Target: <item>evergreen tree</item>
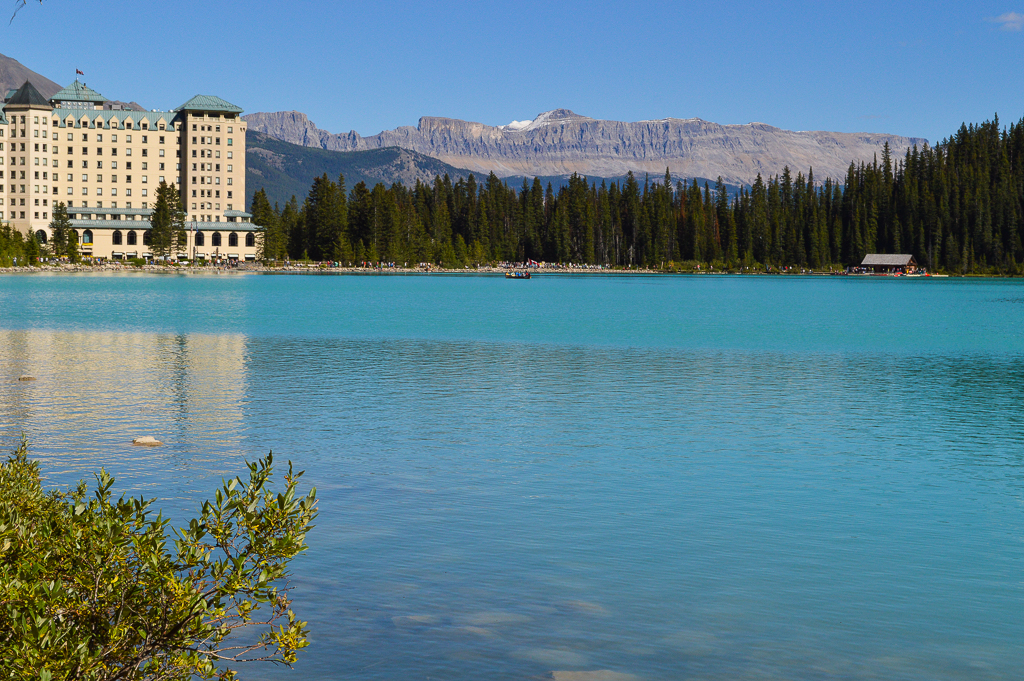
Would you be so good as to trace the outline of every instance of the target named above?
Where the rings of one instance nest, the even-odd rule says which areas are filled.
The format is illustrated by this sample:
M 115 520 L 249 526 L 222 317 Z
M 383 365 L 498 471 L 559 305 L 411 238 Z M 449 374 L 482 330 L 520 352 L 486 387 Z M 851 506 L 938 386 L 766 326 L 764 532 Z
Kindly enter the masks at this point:
M 74 233 L 71 220 L 69 219 L 67 208 L 64 202 L 58 202 L 53 208 L 51 219 L 49 226 L 51 234 L 50 242 L 52 255 L 59 257 L 69 255 L 68 251 L 70 238 L 70 234 Z
M 167 257 L 184 251 L 187 246 L 187 234 L 184 226 L 185 214 L 181 206 L 179 194 L 173 185 L 161 182 L 157 190 L 157 198 L 150 220 L 150 248 L 155 257 Z

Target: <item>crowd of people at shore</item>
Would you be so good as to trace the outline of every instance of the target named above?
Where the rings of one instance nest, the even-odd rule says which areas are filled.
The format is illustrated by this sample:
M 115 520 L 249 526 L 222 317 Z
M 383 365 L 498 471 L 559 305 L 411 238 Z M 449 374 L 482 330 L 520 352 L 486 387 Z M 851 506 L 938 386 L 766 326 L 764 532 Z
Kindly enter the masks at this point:
M 322 274 L 363 273 L 395 274 L 410 273 L 463 274 L 521 272 L 548 273 L 609 273 L 624 274 L 686 273 L 675 269 L 659 270 L 633 267 L 615 268 L 605 265 L 570 263 L 556 263 L 532 261 L 466 265 L 446 267 L 443 263 L 420 262 L 416 263 L 380 262 L 301 261 L 243 262 L 232 260 L 205 263 L 103 260 L 84 260 L 74 264 L 66 258 L 42 258 L 34 265 L 15 264 L 0 268 L 0 272 L 18 272 L 65 271 L 78 272 L 101 271 L 142 271 L 168 273 L 227 271 L 258 273 L 318 273 Z M 721 269 L 697 267 L 691 274 L 858 274 L 855 268 L 817 271 L 790 267 L 779 268 L 763 267 L 757 268 Z

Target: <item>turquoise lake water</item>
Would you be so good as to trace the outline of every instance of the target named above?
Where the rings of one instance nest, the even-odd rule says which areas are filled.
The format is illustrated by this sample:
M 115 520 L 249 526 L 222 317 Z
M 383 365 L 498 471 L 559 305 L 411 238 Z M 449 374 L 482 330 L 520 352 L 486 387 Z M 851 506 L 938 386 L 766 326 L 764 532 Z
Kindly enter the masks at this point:
M 226 477 L 269 449 L 294 463 L 319 490 L 322 511 L 307 554 L 295 562 L 295 607 L 314 633 L 295 670 L 246 668 L 248 679 L 552 679 L 552 672 L 615 672 L 554 677 L 573 681 L 803 679 L 1018 679 L 1024 662 L 1024 284 L 1014 280 L 904 280 L 884 278 L 538 276 L 528 282 L 469 276 L 82 275 L 0 275 L 0 445 L 7 449 L 26 431 L 50 483 L 70 483 L 105 465 L 125 491 L 153 496 L 176 518 L 188 513 Z M 138 435 L 154 435 L 166 446 L 135 449 L 126 443 Z

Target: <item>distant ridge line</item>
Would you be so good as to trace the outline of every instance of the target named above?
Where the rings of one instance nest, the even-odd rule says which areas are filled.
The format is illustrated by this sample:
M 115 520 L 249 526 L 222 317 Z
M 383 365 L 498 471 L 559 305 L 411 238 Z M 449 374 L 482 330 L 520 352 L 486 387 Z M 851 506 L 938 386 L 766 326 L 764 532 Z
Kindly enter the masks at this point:
M 893 157 L 900 157 L 913 145 L 923 146 L 927 139 L 878 133 L 844 133 L 821 131 L 788 131 L 767 124 L 723 125 L 696 118 L 624 122 L 593 119 L 562 108 L 540 114 L 532 121 L 516 121 L 503 127 L 442 117 L 422 117 L 416 126 L 404 126 L 364 138 L 354 131 L 333 134 L 316 126 L 305 114 L 297 111 L 261 112 L 245 115 L 249 128 L 294 144 L 337 151 L 354 151 L 392 147 L 407 149 L 482 175 L 493 172 L 500 177 L 567 176 L 573 173 L 595 177 L 618 177 L 631 171 L 662 177 L 667 167 L 674 177 L 721 177 L 730 184 L 751 185 L 759 173 L 763 177 L 780 174 L 787 165 L 794 174 L 813 169 L 816 181 L 844 179 L 850 162 L 871 162 L 888 142 Z

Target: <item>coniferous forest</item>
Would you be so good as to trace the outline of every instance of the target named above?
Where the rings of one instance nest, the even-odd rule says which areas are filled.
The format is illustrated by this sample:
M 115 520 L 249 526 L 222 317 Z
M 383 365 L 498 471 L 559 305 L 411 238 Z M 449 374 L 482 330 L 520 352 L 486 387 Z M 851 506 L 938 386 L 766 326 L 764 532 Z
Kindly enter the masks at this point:
M 1024 263 L 1024 119 L 1002 130 L 997 119 L 965 127 L 933 148 L 913 149 L 899 158 L 884 150 L 881 158 L 849 167 L 844 183 L 814 180 L 813 169 L 756 180 L 753 185 L 731 194 L 720 180 L 715 184 L 677 181 L 670 176 L 595 183 L 577 175 L 556 192 L 536 179 L 511 188 L 492 174 L 481 182 L 437 177 L 432 184 L 347 187 L 343 178 L 318 177 L 301 203 L 294 197 L 283 206 L 271 206 L 262 190 L 255 192 L 250 209 L 263 234 L 264 257 L 352 262 L 438 263 L 447 268 L 479 263 L 536 261 L 655 268 L 792 268 L 821 270 L 859 264 L 865 253 L 910 253 L 929 270 L 956 273 L 1018 273 Z M 14 256 L 35 257 L 40 247 L 8 227 L 0 229 L 0 264 L 10 264 Z
M 266 258 L 412 263 L 433 262 L 447 267 L 498 261 L 536 261 L 658 268 L 679 267 L 829 269 L 859 264 L 865 253 L 912 253 L 919 263 L 937 272 L 1017 273 L 1024 259 L 1024 120 L 1001 130 L 998 118 L 980 125 L 965 126 L 937 146 L 910 149 L 901 158 L 886 150 L 870 163 L 851 164 L 844 182 L 816 182 L 812 169 L 794 174 L 788 169 L 730 195 L 721 179 L 717 184 L 675 181 L 671 176 L 593 183 L 577 175 L 556 192 L 536 180 L 511 188 L 492 174 L 481 182 L 437 177 L 432 184 L 346 187 L 344 178 L 318 177 L 301 203 L 295 198 L 283 206 L 271 206 L 262 191 L 256 191 L 251 207 L 254 222 L 264 227 Z

